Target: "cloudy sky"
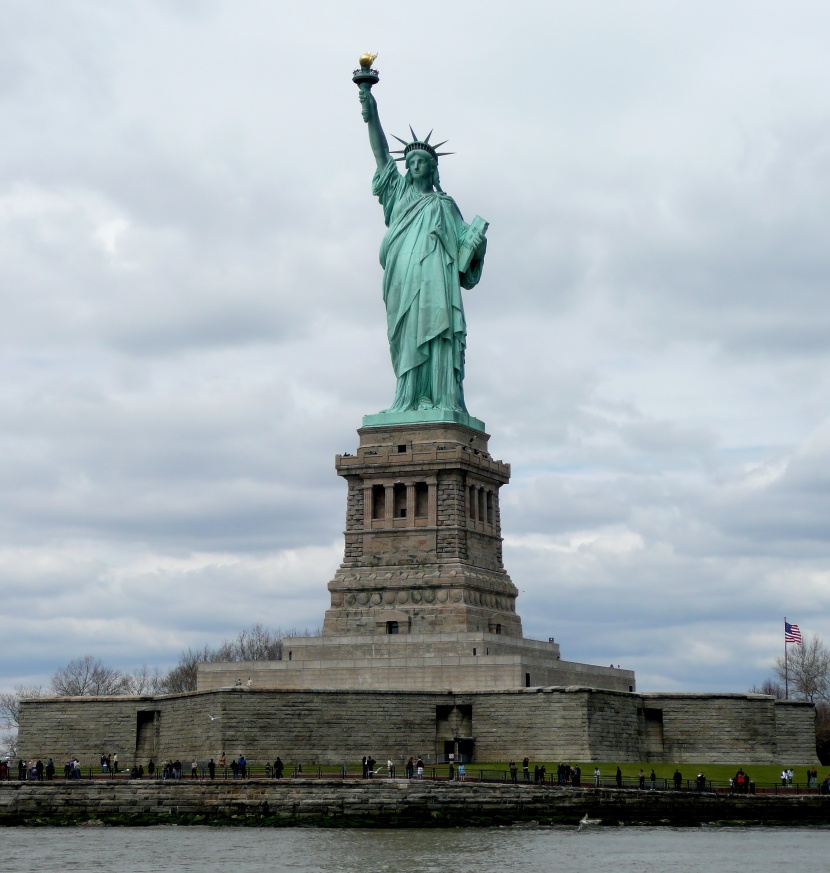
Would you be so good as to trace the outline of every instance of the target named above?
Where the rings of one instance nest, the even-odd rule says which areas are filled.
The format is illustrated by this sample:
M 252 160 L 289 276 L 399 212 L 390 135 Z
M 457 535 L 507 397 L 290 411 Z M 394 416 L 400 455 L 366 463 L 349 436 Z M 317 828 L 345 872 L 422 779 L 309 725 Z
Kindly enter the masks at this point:
M 90 653 L 119 668 L 173 664 L 182 649 L 216 643 L 255 622 L 298 630 L 321 625 L 329 580 L 341 558 L 346 486 L 334 473 L 334 454 L 355 450 L 361 417 L 389 405 L 393 392 L 377 258 L 384 220 L 369 188 L 374 167 L 351 73 L 362 50 L 379 51 L 377 99 L 387 132 L 431 129 L 457 153 L 442 160 L 442 183 L 469 219 L 478 212 L 491 222 L 483 282 L 466 296 L 468 409 L 486 422 L 492 455 L 512 463 L 513 481 L 501 492 L 506 565 L 518 588 L 526 636 L 560 641 L 564 658 L 634 668 L 640 690 L 743 690 L 764 679 L 783 648 L 783 617 L 830 639 L 830 51 L 830 7 L 824 2 L 569 2 L 365 4 L 122 0 L 0 0 L 0 388 L 3 413 L 0 428 L 0 690 L 47 680 L 69 658 Z

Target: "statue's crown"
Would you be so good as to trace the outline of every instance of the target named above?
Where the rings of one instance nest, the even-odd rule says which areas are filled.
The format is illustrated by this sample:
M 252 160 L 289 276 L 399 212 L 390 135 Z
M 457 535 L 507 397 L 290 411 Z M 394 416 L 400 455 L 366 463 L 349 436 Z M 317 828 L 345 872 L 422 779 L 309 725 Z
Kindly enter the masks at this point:
M 410 125 L 410 131 L 413 138 L 412 142 L 407 142 L 393 134 L 394 138 L 400 142 L 405 148 L 391 152 L 402 156 L 395 158 L 396 161 L 405 161 L 409 153 L 418 150 L 428 153 L 437 163 L 439 156 L 454 154 L 451 152 L 438 152 L 437 150 L 440 146 L 444 145 L 447 141 L 431 145 L 429 141 L 432 134 L 432 130 L 422 141 L 415 133 Z

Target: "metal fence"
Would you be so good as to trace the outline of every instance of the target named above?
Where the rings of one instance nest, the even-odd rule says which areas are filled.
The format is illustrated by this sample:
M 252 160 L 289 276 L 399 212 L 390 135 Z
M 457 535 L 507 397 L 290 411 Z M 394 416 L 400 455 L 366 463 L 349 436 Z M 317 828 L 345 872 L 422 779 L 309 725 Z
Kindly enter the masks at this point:
M 595 776 L 591 773 L 581 775 L 578 781 L 562 779 L 556 774 L 517 771 L 514 777 L 509 770 L 466 766 L 463 775 L 455 768 L 451 778 L 447 764 L 424 767 L 423 779 L 430 781 L 446 781 L 532 785 L 580 790 L 598 788 L 628 791 L 680 791 L 686 793 L 739 793 L 736 786 L 727 781 L 682 779 L 677 786 L 673 779 L 661 778 L 654 779 L 623 776 L 618 782 L 615 776 Z M 137 778 L 176 782 L 204 781 L 210 779 L 207 762 L 198 762 L 194 776 L 192 766 L 184 766 L 177 776 L 168 775 L 158 766 L 152 774 L 146 771 L 140 775 L 132 769 L 121 769 L 117 773 L 90 766 L 68 773 L 63 764 L 56 770 L 51 781 L 96 780 L 113 780 L 126 781 Z M 417 774 L 407 778 L 404 768 L 395 765 L 390 769 L 384 765 L 364 778 L 359 767 L 334 767 L 300 763 L 285 766 L 281 779 L 353 779 L 394 780 L 417 779 Z M 827 781 L 815 786 L 794 782 L 783 785 L 779 782 L 750 782 L 741 793 L 785 795 L 830 794 Z M 213 778 L 217 780 L 276 779 L 271 763 L 266 765 L 248 764 L 244 774 L 216 766 Z M 0 778 L 8 781 L 48 781 L 46 774 L 39 780 L 36 771 L 25 768 L 20 772 L 16 764 L 0 771 Z

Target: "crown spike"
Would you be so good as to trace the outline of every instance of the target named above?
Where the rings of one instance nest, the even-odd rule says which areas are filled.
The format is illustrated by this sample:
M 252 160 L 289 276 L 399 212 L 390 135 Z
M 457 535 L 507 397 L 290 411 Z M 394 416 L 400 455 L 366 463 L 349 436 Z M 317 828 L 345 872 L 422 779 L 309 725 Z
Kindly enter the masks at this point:
M 413 151 L 418 150 L 424 151 L 431 155 L 437 162 L 439 156 L 455 154 L 452 152 L 438 152 L 437 148 L 447 143 L 448 139 L 432 146 L 429 141 L 434 131 L 430 130 L 429 134 L 424 139 L 420 139 L 410 124 L 409 129 L 413 138 L 410 143 L 394 134 L 390 135 L 405 147 L 402 149 L 390 149 L 390 154 L 395 155 L 403 155 L 394 159 L 397 161 L 405 161 L 407 156 Z

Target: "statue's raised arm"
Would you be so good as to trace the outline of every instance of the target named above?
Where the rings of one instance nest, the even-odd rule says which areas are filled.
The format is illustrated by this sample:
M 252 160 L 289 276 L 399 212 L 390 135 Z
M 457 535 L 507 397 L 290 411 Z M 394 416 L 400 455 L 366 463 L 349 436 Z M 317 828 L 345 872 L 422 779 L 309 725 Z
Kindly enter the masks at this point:
M 379 170 L 383 169 L 388 163 L 390 159 L 390 153 L 387 140 L 379 120 L 376 100 L 371 92 L 371 87 L 379 81 L 379 73 L 370 67 L 378 55 L 366 51 L 359 59 L 360 68 L 353 73 L 353 80 L 358 86 L 363 119 L 368 125 L 370 145 Z
M 359 98 L 362 105 L 362 116 L 368 127 L 370 145 L 377 164 L 378 169 L 383 169 L 391 158 L 387 139 L 380 123 L 376 100 L 368 85 L 359 86 Z

